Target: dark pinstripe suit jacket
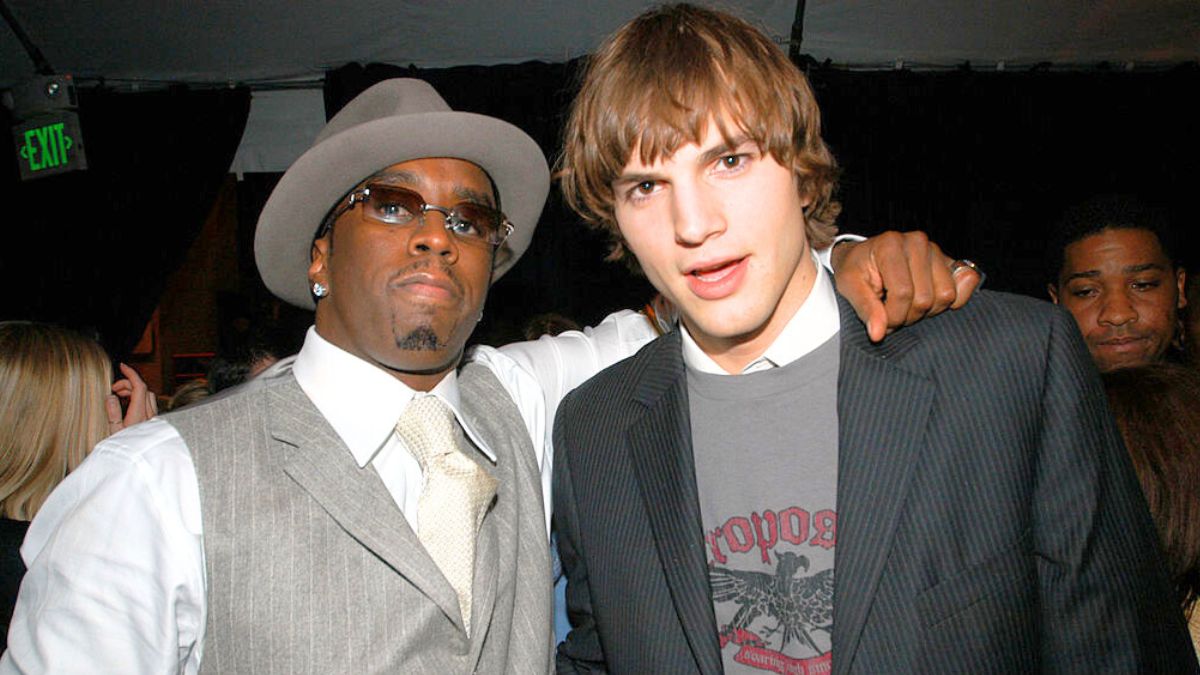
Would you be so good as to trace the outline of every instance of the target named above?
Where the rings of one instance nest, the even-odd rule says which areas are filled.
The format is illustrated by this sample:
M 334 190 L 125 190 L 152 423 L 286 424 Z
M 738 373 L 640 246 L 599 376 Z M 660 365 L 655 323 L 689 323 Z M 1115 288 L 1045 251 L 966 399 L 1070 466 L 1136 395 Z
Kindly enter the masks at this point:
M 981 291 L 966 308 L 919 323 L 873 346 L 847 304 L 841 301 L 841 358 L 838 388 L 839 430 L 838 539 L 832 646 L 834 672 L 1187 672 L 1197 669 L 1180 613 L 1168 590 L 1155 531 L 1104 399 L 1098 377 L 1070 316 L 1049 303 Z M 720 673 L 722 668 L 708 579 L 695 478 L 685 376 L 678 334 L 674 332 L 597 376 L 562 403 L 556 423 L 555 510 L 573 632 L 558 652 L 559 672 L 605 670 L 617 673 Z

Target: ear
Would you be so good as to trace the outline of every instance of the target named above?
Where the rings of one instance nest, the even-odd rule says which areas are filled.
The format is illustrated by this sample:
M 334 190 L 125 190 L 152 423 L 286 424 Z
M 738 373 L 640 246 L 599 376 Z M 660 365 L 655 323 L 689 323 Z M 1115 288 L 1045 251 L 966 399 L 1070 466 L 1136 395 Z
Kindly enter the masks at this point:
M 331 233 L 314 241 L 310 253 L 311 260 L 307 275 L 310 286 L 315 282 L 319 282 L 328 288 L 330 287 L 329 275 L 327 263 L 331 251 L 330 242 Z
M 1178 267 L 1176 271 L 1177 293 L 1178 294 L 1177 309 L 1182 309 L 1187 305 L 1186 288 L 1186 270 L 1182 267 Z
M 494 270 L 504 264 L 513 257 L 513 253 L 507 242 L 506 242 L 497 247 L 493 247 L 492 268 Z
M 1057 305 L 1059 302 L 1058 294 L 1056 286 L 1052 283 L 1047 283 L 1047 291 L 1049 296 L 1052 303 Z

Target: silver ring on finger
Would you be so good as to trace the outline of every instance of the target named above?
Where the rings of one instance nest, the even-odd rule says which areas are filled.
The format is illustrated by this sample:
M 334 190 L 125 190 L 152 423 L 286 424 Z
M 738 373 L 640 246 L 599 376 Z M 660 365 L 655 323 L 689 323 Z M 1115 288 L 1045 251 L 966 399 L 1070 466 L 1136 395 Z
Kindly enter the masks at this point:
M 975 262 L 967 259 L 957 259 L 950 263 L 951 274 L 955 275 L 960 271 L 964 269 L 969 269 L 983 277 L 983 272 Z

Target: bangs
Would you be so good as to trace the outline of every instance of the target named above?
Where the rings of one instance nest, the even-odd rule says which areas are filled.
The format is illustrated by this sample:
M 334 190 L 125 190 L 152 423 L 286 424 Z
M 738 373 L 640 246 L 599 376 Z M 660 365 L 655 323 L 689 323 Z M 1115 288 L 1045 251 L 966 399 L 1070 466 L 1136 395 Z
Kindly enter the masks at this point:
M 622 96 L 615 87 L 609 97 L 615 132 L 605 139 L 605 163 L 615 178 L 636 151 L 645 165 L 670 156 L 682 145 L 700 143 L 709 123 L 713 123 L 727 144 L 743 134 L 782 163 L 787 163 L 793 153 L 792 128 L 803 128 L 803 115 L 797 115 L 793 84 L 779 75 L 800 74 L 788 68 L 779 73 L 763 66 L 774 54 L 761 50 L 759 44 L 734 44 L 737 40 L 717 40 L 705 33 L 693 33 L 682 27 L 680 32 L 690 39 L 643 41 L 652 47 L 636 50 L 637 57 L 620 69 L 625 76 L 617 86 L 643 93 L 638 97 Z M 676 67 L 662 68 L 661 63 L 675 63 Z

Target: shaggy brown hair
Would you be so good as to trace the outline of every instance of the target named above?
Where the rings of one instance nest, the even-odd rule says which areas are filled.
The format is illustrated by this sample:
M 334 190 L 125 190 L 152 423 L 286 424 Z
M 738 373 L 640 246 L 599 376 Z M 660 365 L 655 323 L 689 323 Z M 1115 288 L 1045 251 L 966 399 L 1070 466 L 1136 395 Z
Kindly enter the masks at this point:
M 1145 495 L 1162 541 L 1170 573 L 1181 603 L 1189 616 L 1194 610 L 1200 590 L 1200 428 L 1200 374 L 1186 366 L 1162 363 L 1113 371 L 1103 375 L 1109 401 Z
M 821 137 L 819 109 L 806 77 L 767 36 L 740 18 L 720 12 L 684 4 L 653 9 L 632 20 L 607 39 L 589 61 L 567 123 L 558 172 L 565 201 L 591 225 L 607 232 L 612 240 L 611 260 L 624 258 L 625 247 L 614 217 L 612 182 L 626 166 L 636 148 L 643 163 L 649 164 L 673 154 L 684 143 L 699 143 L 709 123 L 715 123 L 727 143 L 742 132 L 780 164 L 794 169 L 802 199 L 806 201 L 806 231 L 810 245 L 817 249 L 829 244 L 836 231 L 834 223 L 841 206 L 833 197 L 837 176 L 837 164 Z

